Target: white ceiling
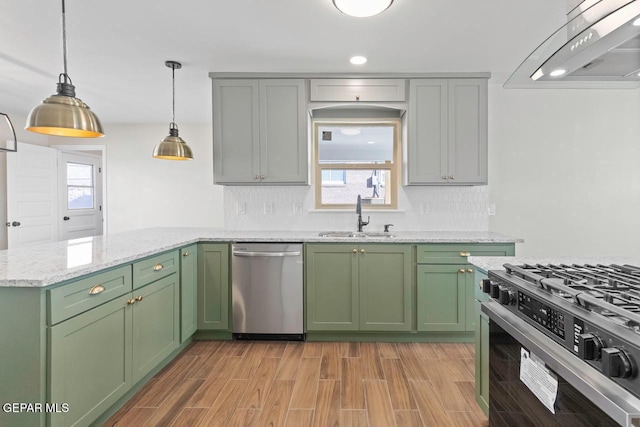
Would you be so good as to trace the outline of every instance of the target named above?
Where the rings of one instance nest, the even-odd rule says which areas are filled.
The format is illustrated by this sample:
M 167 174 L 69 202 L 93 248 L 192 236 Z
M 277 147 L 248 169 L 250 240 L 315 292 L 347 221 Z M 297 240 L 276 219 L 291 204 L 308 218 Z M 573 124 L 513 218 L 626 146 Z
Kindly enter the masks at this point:
M 209 123 L 211 119 L 210 72 L 492 72 L 494 81 L 502 83 L 537 46 L 564 23 L 566 8 L 563 0 L 398 0 L 383 14 L 369 18 L 352 18 L 337 11 L 330 0 L 110 0 L 66 0 L 69 74 L 77 88 L 77 95 L 94 110 L 103 123 L 168 123 L 171 118 L 171 70 L 163 66 L 166 59 L 181 61 L 184 67 L 176 72 L 176 123 Z M 58 74 L 62 71 L 60 0 L 7 0 L 2 2 L 0 20 L 0 112 L 26 116 L 32 107 L 54 92 Z M 354 54 L 366 55 L 370 61 L 363 66 L 350 65 L 347 59 Z

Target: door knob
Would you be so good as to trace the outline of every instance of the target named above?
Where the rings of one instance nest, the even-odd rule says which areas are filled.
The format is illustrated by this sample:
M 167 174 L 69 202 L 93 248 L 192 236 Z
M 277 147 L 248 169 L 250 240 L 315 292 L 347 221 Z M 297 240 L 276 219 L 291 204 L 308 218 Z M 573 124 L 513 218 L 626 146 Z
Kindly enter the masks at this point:
M 63 220 L 66 221 L 70 220 L 70 217 L 66 216 L 65 217 L 64 215 Z
M 15 227 L 22 225 L 21 224 L 21 223 L 17 221 L 14 221 L 10 224 Z

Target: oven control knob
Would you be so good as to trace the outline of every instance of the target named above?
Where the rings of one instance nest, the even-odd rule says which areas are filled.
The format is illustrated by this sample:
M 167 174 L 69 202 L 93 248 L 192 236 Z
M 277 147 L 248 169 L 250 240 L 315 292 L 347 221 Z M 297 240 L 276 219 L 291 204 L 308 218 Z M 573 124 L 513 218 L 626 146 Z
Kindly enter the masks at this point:
M 501 290 L 500 286 L 496 283 L 491 283 L 490 290 L 490 296 L 495 299 L 498 299 L 500 295 L 500 290 Z
M 578 334 L 578 353 L 579 357 L 583 360 L 599 360 L 601 357 L 601 351 L 606 345 L 599 337 L 591 333 Z
M 482 291 L 485 293 L 489 294 L 490 292 L 491 287 L 491 283 L 490 279 L 483 279 L 482 282 Z
M 516 302 L 516 295 L 514 291 L 512 290 L 504 288 L 500 290 L 499 302 L 503 305 L 514 305 Z
M 602 348 L 602 373 L 608 377 L 615 378 L 628 378 L 634 376 L 634 367 L 628 353 L 624 350 L 615 347 L 613 348 Z

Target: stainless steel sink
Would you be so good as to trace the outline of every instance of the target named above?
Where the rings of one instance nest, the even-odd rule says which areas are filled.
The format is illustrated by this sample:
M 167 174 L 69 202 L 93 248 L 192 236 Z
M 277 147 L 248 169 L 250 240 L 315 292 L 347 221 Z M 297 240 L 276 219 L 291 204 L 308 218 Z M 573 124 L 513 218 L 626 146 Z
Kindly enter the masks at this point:
M 357 233 L 351 232 L 345 232 L 347 231 L 340 232 L 334 231 L 336 232 L 323 232 L 319 233 L 320 238 L 321 237 L 334 238 L 351 238 L 360 237 Z
M 334 238 L 392 238 L 396 236 L 390 233 L 380 232 L 359 232 L 337 231 L 332 231 L 330 232 L 323 232 L 319 233 L 319 237 Z

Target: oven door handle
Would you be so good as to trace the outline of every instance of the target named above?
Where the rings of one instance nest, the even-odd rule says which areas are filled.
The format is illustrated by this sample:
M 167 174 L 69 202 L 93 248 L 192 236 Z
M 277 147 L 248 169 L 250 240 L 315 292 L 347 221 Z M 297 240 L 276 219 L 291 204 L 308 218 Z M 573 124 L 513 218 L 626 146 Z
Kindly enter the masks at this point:
M 551 369 L 570 384 L 622 426 L 634 427 L 640 424 L 640 399 L 629 392 L 581 360 L 577 356 L 566 349 L 513 313 L 495 301 L 482 302 L 481 309 L 489 318 L 540 359 Z
M 243 251 L 245 252 L 237 251 L 233 251 L 233 256 L 248 257 L 294 257 L 302 255 L 300 251 L 286 252 L 275 252 L 253 251 Z

